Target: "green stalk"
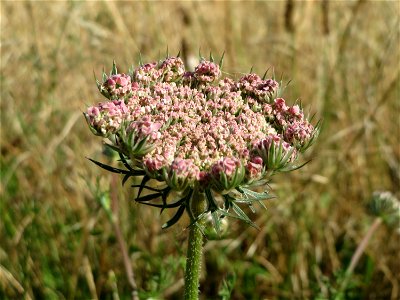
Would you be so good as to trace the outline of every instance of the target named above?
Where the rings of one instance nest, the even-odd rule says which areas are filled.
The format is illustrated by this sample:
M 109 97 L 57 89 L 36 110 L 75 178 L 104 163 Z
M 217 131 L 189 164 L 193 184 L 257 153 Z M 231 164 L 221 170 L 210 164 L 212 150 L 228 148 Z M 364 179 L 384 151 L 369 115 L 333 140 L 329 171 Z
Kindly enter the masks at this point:
M 196 223 L 189 227 L 189 236 L 187 254 L 185 277 L 185 300 L 195 300 L 199 299 L 199 277 L 201 268 L 201 264 L 203 241 L 203 235 L 200 229 L 200 226 L 203 225 L 204 221 L 200 220 Z M 191 201 L 191 206 L 190 208 L 192 213 L 195 218 L 200 215 L 204 211 L 206 207 L 206 203 L 205 194 L 200 192 L 196 189 L 193 194 Z

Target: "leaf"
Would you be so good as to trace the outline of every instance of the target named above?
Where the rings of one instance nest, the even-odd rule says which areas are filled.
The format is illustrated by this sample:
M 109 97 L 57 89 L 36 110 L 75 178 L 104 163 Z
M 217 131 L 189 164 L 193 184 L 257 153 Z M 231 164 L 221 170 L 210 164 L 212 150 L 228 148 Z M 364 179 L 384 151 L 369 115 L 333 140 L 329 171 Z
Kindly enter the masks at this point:
M 121 153 L 122 150 L 120 148 L 113 145 L 112 144 L 104 143 L 105 146 L 118 153 Z
M 262 80 L 266 80 L 265 79 L 268 73 L 270 68 L 268 68 L 265 72 L 262 78 Z
M 275 158 L 275 145 L 274 141 L 272 141 L 270 147 L 268 155 L 268 168 L 273 169 L 274 169 L 275 165 L 274 166 Z
M 170 204 L 162 204 L 148 203 L 144 202 L 140 204 L 142 204 L 155 207 L 162 208 L 162 209 L 169 208 L 175 208 L 182 205 L 184 203 L 185 199 L 182 199 L 178 201 Z
M 219 64 L 220 69 L 222 69 L 223 63 L 225 52 L 226 51 L 224 51 L 220 59 Z
M 228 189 L 229 189 L 228 181 L 227 177 L 225 173 L 221 172 L 220 175 L 220 181 L 222 185 L 223 189 L 227 190 Z
M 143 188 L 153 191 L 158 192 L 162 192 L 163 190 L 158 189 L 147 186 L 144 186 Z M 131 187 L 135 188 L 140 187 L 142 187 L 141 185 L 131 185 Z
M 257 227 L 251 220 L 250 222 L 246 220 L 245 220 L 240 217 L 236 215 L 231 214 L 228 212 L 224 210 L 219 210 L 220 213 L 225 216 L 228 217 L 244 221 L 251 226 L 257 229 L 259 229 L 259 227 Z
M 235 213 L 243 220 L 247 222 L 251 222 L 250 218 L 245 214 L 247 213 L 244 213 L 244 212 L 236 203 L 232 202 L 232 207 Z
M 162 225 L 162 229 L 165 229 L 171 227 L 173 225 L 180 219 L 184 212 L 186 207 L 185 205 L 181 205 L 174 216 L 167 222 L 166 223 Z
M 150 194 L 139 198 L 138 196 L 135 200 L 137 202 L 144 202 L 152 200 L 157 198 L 163 195 L 161 194 L 163 193 L 153 193 L 155 194 Z
M 288 166 L 281 170 L 281 172 L 288 172 L 296 170 L 301 168 L 305 165 L 309 163 L 311 160 L 311 159 L 307 161 L 300 165 L 294 165 Z
M 217 203 L 210 189 L 206 189 L 205 192 L 208 202 L 208 210 L 212 212 L 216 211 L 219 208 Z
M 247 197 L 247 198 L 251 197 L 250 201 L 252 199 L 260 201 L 261 200 L 266 200 L 270 199 L 275 198 L 275 196 L 267 193 L 267 192 L 260 193 L 241 187 L 243 188 L 237 188 L 238 191 L 245 194 Z
M 124 165 L 129 171 L 134 171 L 132 167 L 128 164 L 126 159 L 124 155 L 120 152 L 118 152 L 119 156 L 121 161 Z
M 99 162 L 94 160 L 90 158 L 86 158 L 88 159 L 92 162 L 104 169 L 114 173 L 125 174 L 129 174 L 129 172 L 128 170 L 124 170 L 112 167 Z
M 254 223 L 250 220 L 250 219 L 238 205 L 233 202 L 232 203 L 232 207 L 236 214 L 238 215 L 239 219 L 243 220 L 244 221 L 253 227 L 259 229 L 259 227 Z
M 118 73 L 116 65 L 115 60 L 113 60 L 113 64 L 112 68 L 111 75 L 117 75 Z
M 221 231 L 221 223 L 220 218 L 218 212 L 219 211 L 214 211 L 211 213 L 212 219 L 212 221 L 217 234 L 220 235 Z
M 204 230 L 201 228 L 204 226 L 199 226 L 199 224 L 197 222 L 205 216 L 208 212 L 206 211 L 202 212 L 201 214 L 196 217 L 191 213 L 189 209 L 187 211 L 191 220 L 191 223 L 186 227 L 188 228 L 192 226 L 198 226 L 198 227 L 201 231 L 203 235 L 205 235 Z
M 104 67 L 102 73 L 102 78 L 103 84 L 108 78 L 107 74 L 104 72 Z
M 122 183 L 122 185 L 123 187 L 126 182 L 131 176 L 130 174 L 126 174 L 123 178 Z
M 128 70 L 128 74 L 132 77 L 133 77 L 135 68 L 134 67 L 133 63 L 129 68 Z
M 143 190 L 144 187 L 145 189 L 145 185 L 151 178 L 147 175 L 145 175 L 142 180 L 140 184 L 140 188 L 139 189 L 137 198 L 139 198 Z
M 171 189 L 168 185 L 163 191 L 162 194 L 162 198 L 163 206 L 165 206 L 161 209 L 160 214 L 163 212 L 166 207 L 164 207 L 168 204 L 166 203 L 168 195 Z M 178 202 L 181 201 L 180 199 Z M 185 198 L 182 199 L 185 200 Z
M 139 52 L 139 66 L 142 67 L 143 66 L 143 62 L 141 52 Z

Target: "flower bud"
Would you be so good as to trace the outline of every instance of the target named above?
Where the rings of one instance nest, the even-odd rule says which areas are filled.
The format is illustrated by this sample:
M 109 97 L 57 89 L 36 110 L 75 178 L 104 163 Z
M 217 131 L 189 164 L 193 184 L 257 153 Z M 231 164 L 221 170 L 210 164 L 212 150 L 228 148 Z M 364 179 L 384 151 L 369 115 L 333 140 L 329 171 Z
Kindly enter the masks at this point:
M 168 82 L 176 81 L 180 79 L 185 73 L 185 69 L 184 64 L 181 58 L 177 57 L 170 57 L 172 58 L 167 58 L 161 65 L 160 70 L 163 75 L 163 81 Z
M 205 83 L 209 83 L 214 81 L 220 77 L 221 73 L 220 69 L 218 65 L 212 62 L 208 61 L 203 61 L 195 68 L 194 77 L 200 82 Z
M 122 99 L 126 96 L 130 95 L 132 89 L 131 86 L 131 78 L 129 75 L 123 74 L 116 74 L 106 78 L 103 83 L 99 88 L 101 92 L 106 98 L 111 99 Z
M 240 161 L 235 158 L 226 157 L 214 164 L 211 169 L 211 180 L 213 185 L 216 190 L 225 193 L 241 184 L 243 180 L 245 175 L 245 171 Z
M 296 157 L 296 150 L 286 142 L 278 135 L 271 134 L 266 137 L 255 144 L 253 152 L 257 155 L 261 157 L 265 166 L 267 170 L 277 171 L 286 168 L 287 164 L 293 161 Z

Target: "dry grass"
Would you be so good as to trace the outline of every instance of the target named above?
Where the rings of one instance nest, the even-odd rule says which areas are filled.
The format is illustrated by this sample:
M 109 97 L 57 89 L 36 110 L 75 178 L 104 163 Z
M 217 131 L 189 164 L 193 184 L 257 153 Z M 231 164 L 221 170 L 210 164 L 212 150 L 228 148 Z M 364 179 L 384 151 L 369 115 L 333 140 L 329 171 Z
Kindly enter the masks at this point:
M 221 241 L 207 241 L 202 281 L 203 299 L 216 299 L 224 278 L 234 273 L 237 279 L 231 299 L 330 299 L 336 294 L 352 255 L 373 221 L 364 208 L 375 190 L 388 190 L 399 194 L 399 92 L 399 7 L 396 1 L 329 1 L 327 11 L 322 2 L 142 2 L 1 2 L 1 171 L 0 234 L 0 298 L 52 299 L 125 298 L 129 295 L 129 284 L 125 276 L 122 258 L 112 226 L 96 201 L 102 193 L 116 188 L 120 196 L 120 222 L 142 297 L 178 299 L 182 296 L 182 257 L 185 252 L 185 223 L 165 232 L 159 229 L 168 216 L 129 201 L 130 191 L 112 183 L 111 176 L 88 162 L 85 156 L 105 161 L 99 140 L 90 134 L 81 115 L 86 106 L 100 100 L 93 80 L 92 69 L 99 75 L 103 66 L 108 69 L 113 59 L 122 67 L 137 63 L 140 51 L 145 61 L 163 58 L 167 45 L 171 54 L 181 50 L 189 64 L 200 48 L 206 56 L 210 50 L 217 56 L 226 51 L 224 69 L 228 73 L 246 72 L 252 67 L 262 75 L 267 68 L 273 68 L 276 74 L 292 81 L 284 96 L 290 101 L 301 99 L 302 104 L 324 121 L 322 134 L 308 157 L 314 159 L 306 167 L 289 175 L 276 177 L 273 188 L 280 198 L 269 203 L 267 212 L 259 211 L 254 220 L 262 229 L 258 231 L 232 220 L 229 234 Z M 399 299 L 400 291 L 399 235 L 391 227 L 381 226 L 375 234 L 356 268 L 345 299 Z M 287 3 L 292 3 L 292 10 L 287 10 Z

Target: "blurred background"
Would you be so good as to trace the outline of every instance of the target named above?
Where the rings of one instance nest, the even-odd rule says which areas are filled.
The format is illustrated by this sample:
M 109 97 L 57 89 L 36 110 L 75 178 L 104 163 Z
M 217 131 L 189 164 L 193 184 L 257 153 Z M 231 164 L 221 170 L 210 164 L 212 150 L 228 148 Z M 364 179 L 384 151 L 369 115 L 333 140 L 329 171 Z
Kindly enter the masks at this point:
M 238 2 L 216 1 L 201 2 L 15 1 L 1 2 L 1 162 L 0 241 L 0 299 L 130 299 L 131 285 L 126 275 L 118 234 L 118 229 L 127 246 L 128 266 L 133 270 L 141 299 L 181 299 L 188 223 L 183 220 L 169 230 L 162 230 L 161 225 L 172 216 L 134 203 L 132 188 L 120 185 L 120 179 L 90 163 L 85 157 L 112 163 L 103 153 L 100 139 L 90 134 L 82 113 L 88 106 L 104 100 L 95 87 L 93 72 L 99 77 L 103 68 L 108 72 L 114 58 L 122 72 L 139 63 L 139 52 L 144 62 L 156 61 L 165 57 L 167 47 L 171 56 L 180 52 L 188 65 L 196 65 L 199 49 L 206 58 L 211 51 L 217 60 L 225 50 L 224 70 L 228 75 L 239 76 L 251 69 L 261 75 L 268 69 L 286 82 L 291 81 L 283 96 L 289 104 L 300 99 L 306 111 L 323 121 L 321 136 L 303 159 L 312 161 L 299 171 L 274 177 L 272 188 L 277 198 L 267 203 L 267 211 L 260 208 L 250 217 L 262 229 L 256 230 L 236 220 L 229 220 L 229 231 L 219 239 L 209 238 L 206 243 L 200 290 L 203 299 L 400 299 L 399 223 L 381 222 L 383 213 L 369 210 L 373 201 L 398 198 L 400 177 L 399 114 L 400 9 L 398 1 L 286 1 Z M 355 251 L 360 245 L 364 253 L 354 262 Z M 106 209 L 110 200 L 113 204 L 112 209 Z

